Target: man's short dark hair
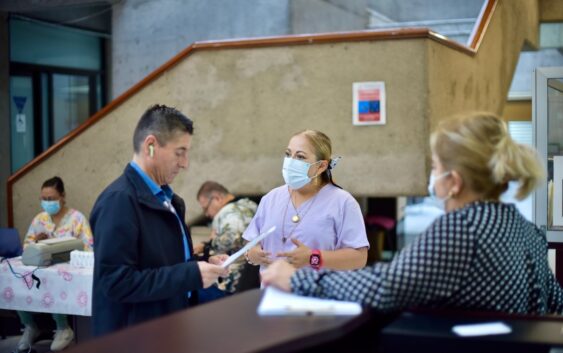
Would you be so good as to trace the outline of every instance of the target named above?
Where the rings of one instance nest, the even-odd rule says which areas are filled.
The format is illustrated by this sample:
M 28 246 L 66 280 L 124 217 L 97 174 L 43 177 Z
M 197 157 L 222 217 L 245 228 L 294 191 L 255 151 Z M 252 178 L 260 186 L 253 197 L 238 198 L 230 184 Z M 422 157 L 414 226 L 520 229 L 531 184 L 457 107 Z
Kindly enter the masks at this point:
M 205 181 L 201 186 L 197 194 L 197 199 L 198 199 L 202 196 L 209 198 L 213 192 L 219 193 L 219 194 L 223 195 L 227 195 L 230 193 L 229 192 L 224 186 L 217 182 L 213 181 Z
M 192 120 L 176 109 L 168 106 L 155 104 L 147 109 L 140 119 L 134 132 L 133 139 L 133 147 L 136 154 L 140 151 L 142 143 L 148 135 L 154 135 L 158 141 L 159 145 L 163 146 L 168 142 L 174 138 L 177 133 L 182 132 L 192 135 L 194 129 Z

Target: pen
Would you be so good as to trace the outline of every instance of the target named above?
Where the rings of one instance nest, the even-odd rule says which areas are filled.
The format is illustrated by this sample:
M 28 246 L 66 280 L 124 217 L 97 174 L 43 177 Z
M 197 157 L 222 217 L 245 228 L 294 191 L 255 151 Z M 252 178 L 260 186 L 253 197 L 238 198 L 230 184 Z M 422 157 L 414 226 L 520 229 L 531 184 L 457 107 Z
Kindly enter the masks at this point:
M 335 313 L 335 309 L 333 305 L 330 305 L 325 307 L 319 308 L 315 308 L 313 311 L 311 308 L 305 307 L 287 305 L 283 308 L 287 313 L 303 315 L 307 316 L 318 315 L 334 315 Z

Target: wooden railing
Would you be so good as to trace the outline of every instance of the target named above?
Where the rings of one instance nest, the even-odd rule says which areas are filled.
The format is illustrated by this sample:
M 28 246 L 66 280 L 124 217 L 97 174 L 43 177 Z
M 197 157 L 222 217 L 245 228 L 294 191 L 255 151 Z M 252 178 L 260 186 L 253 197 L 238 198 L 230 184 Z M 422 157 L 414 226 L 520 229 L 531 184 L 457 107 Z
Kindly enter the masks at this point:
M 182 51 L 111 102 L 44 152 L 26 164 L 9 178 L 7 182 L 7 197 L 8 223 L 10 227 L 14 227 L 13 206 L 13 184 L 24 175 L 48 158 L 65 145 L 74 139 L 91 126 L 103 118 L 151 82 L 183 60 L 197 51 L 283 46 L 307 45 L 314 44 L 359 41 L 397 40 L 423 38 L 430 39 L 471 56 L 476 54 L 498 1 L 499 0 L 487 0 L 477 20 L 469 42 L 470 46 L 460 44 L 426 28 L 402 28 L 387 30 L 374 30 L 354 32 L 346 32 L 305 35 L 295 35 L 246 39 L 196 42 Z

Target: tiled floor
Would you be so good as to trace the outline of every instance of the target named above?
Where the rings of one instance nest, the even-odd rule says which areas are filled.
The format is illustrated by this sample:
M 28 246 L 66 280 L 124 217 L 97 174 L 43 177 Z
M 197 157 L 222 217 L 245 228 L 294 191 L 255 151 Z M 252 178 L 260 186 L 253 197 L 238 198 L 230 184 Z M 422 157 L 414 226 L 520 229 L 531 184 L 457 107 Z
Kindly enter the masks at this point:
M 15 313 L 9 316 L 10 312 L 4 311 L 2 316 L 0 316 L 0 327 L 3 328 L 2 332 L 12 335 L 4 339 L 0 338 L 0 353 L 8 353 L 17 352 L 17 346 L 22 335 L 17 335 L 18 331 L 22 329 L 22 327 Z M 39 353 L 51 352 L 50 347 L 54 333 L 55 326 L 50 314 L 41 314 L 35 316 L 36 322 L 41 329 L 41 333 L 37 342 L 35 342 L 30 352 Z M 89 333 L 89 326 L 84 329 Z M 71 346 L 75 343 L 71 343 Z
M 10 336 L 5 339 L 0 339 L 0 353 L 8 353 L 17 352 L 17 345 L 21 336 Z M 32 349 L 29 353 L 35 352 L 36 353 L 42 353 L 51 352 L 50 347 L 52 340 L 48 339 L 42 339 L 42 340 L 35 342 Z M 72 347 L 75 343 L 71 343 L 68 347 Z M 24 353 L 28 353 L 25 350 Z
M 5 339 L 0 339 L 0 353 L 6 353 L 17 352 L 17 345 L 21 336 L 10 336 Z M 42 340 L 35 343 L 32 348 L 31 352 L 41 353 L 50 352 L 50 348 L 51 340 Z M 28 351 L 23 351 L 26 352 Z

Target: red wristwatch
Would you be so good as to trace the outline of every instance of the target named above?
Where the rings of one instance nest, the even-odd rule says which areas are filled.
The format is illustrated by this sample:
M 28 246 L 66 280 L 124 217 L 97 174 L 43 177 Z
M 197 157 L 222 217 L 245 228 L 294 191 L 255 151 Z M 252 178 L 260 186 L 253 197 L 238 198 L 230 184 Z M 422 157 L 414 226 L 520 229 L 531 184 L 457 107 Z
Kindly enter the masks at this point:
M 321 268 L 322 264 L 322 260 L 321 251 L 317 249 L 313 249 L 315 250 L 312 250 L 312 254 L 310 256 L 309 262 L 311 267 L 316 270 L 318 270 Z

